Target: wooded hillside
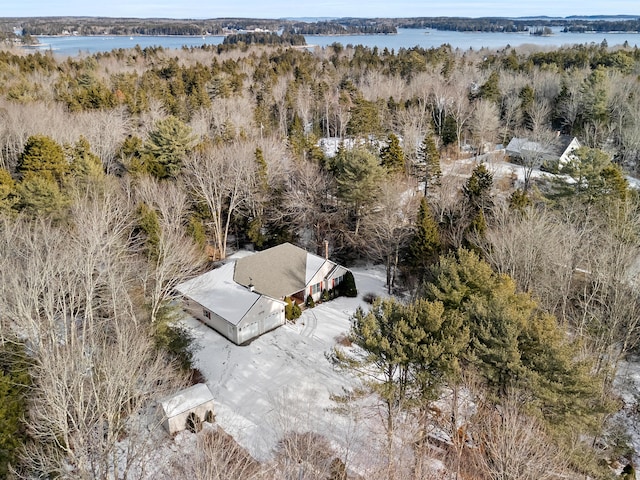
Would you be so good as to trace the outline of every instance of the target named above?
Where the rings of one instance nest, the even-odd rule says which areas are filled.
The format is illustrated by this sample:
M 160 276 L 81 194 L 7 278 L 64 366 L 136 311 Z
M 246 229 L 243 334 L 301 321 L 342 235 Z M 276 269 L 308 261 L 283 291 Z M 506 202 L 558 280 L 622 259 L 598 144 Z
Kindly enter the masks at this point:
M 369 311 L 357 310 L 347 339 L 326 355 L 341 369 L 362 376 L 362 388 L 335 399 L 375 408 L 380 435 L 369 440 L 385 468 L 376 472 L 358 472 L 317 433 L 291 431 L 268 466 L 252 460 L 221 432 L 205 437 L 192 464 L 169 458 L 176 478 L 214 478 L 207 468 L 220 464 L 219 478 L 281 478 L 291 465 L 310 465 L 307 478 L 431 479 L 430 459 L 439 458 L 452 478 L 613 478 L 636 457 L 625 430 L 616 420 L 624 407 L 612 383 L 620 364 L 638 349 L 640 220 L 638 195 L 624 176 L 640 171 L 640 49 L 587 44 L 553 50 L 518 49 L 454 51 L 450 48 L 383 50 L 334 44 L 323 50 L 241 44 L 186 49 L 138 48 L 69 58 L 12 50 L 0 51 L 0 402 L 0 477 L 143 478 L 158 426 L 142 421 L 159 397 L 195 380 L 188 335 L 175 322 L 174 286 L 249 243 L 259 249 L 289 241 L 320 255 L 327 240 L 333 257 L 347 265 L 371 261 L 385 266 L 389 299 L 374 301 Z M 520 136 L 552 149 L 561 134 L 577 137 L 582 145 L 565 164 L 524 153 L 517 161 L 529 174 L 522 183 L 491 169 L 488 159 L 504 160 L 494 147 Z M 463 397 L 472 400 L 473 410 L 460 414 Z M 433 439 L 434 427 L 447 435 Z

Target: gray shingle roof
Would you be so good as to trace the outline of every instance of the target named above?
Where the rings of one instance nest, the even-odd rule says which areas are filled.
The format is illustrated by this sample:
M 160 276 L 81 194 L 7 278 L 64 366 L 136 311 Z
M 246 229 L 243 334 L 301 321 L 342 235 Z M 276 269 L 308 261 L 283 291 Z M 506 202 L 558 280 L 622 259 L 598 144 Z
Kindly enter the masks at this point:
M 305 288 L 306 282 L 307 260 L 308 252 L 289 243 L 285 243 L 280 245 L 237 260 L 234 275 L 234 281 L 245 286 L 254 285 L 255 291 L 275 298 L 282 298 L 296 293 Z

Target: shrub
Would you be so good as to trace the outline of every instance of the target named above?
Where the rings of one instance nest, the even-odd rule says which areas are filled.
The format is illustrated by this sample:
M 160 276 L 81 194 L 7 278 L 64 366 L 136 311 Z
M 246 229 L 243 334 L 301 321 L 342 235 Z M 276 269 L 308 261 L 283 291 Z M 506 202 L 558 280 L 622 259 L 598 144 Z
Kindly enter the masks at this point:
M 373 304 L 378 297 L 378 295 L 372 292 L 368 292 L 363 295 L 363 299 L 366 303 L 371 304 Z
M 326 301 L 330 300 L 330 295 L 328 290 L 326 289 L 325 288 L 322 292 L 321 299 L 322 297 L 322 301 Z
M 340 293 L 345 296 L 350 297 L 357 297 L 357 290 L 354 277 L 351 271 L 347 271 L 344 277 L 344 279 L 340 284 Z
M 195 349 L 192 336 L 189 330 L 177 323 L 177 312 L 174 307 L 166 306 L 160 309 L 157 316 L 155 335 L 155 342 L 157 347 L 168 355 L 171 359 L 175 361 L 184 372 L 191 372 L 193 369 Z
M 204 422 L 213 423 L 215 422 L 215 417 L 212 411 L 211 410 L 207 410 L 204 417 Z
M 308 308 L 312 308 L 315 307 L 315 302 L 312 296 L 308 296 L 306 299 L 305 304 Z
M 294 303 L 290 297 L 286 297 L 285 316 L 286 320 L 290 321 L 294 321 L 301 316 L 301 309 L 295 302 Z

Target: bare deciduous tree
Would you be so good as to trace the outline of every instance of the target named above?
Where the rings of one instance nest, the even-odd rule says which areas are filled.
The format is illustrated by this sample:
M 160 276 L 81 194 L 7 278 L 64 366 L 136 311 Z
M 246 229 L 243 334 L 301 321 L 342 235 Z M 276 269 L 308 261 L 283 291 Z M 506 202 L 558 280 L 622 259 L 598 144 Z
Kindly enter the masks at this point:
M 0 300 L 0 311 L 11 319 L 10 329 L 29 340 L 35 365 L 26 427 L 34 441 L 24 451 L 23 466 L 26 475 L 54 474 L 64 477 L 107 479 L 141 478 L 153 441 L 149 431 L 159 427 L 159 421 L 148 415 L 152 400 L 175 386 L 176 373 L 156 347 L 147 322 L 137 316 L 136 300 L 130 295 L 137 287 L 136 270 L 139 262 L 131 252 L 131 208 L 125 197 L 109 190 L 104 196 L 78 198 L 74 204 L 75 224 L 58 226 L 39 221 L 14 220 L 1 230 L 0 247 L 5 264 L 0 280 L 12 291 Z
M 563 451 L 549 439 L 537 421 L 524 415 L 518 402 L 511 396 L 503 401 L 501 405 L 489 410 L 482 410 L 474 423 L 477 425 L 476 439 L 479 443 L 479 466 L 491 480 L 548 480 L 564 478 L 565 455 Z
M 159 228 L 157 242 L 153 254 L 149 259 L 148 269 L 144 278 L 145 291 L 150 305 L 151 322 L 156 321 L 161 308 L 176 295 L 174 290 L 177 285 L 196 273 L 200 268 L 204 260 L 204 256 L 193 240 L 186 235 L 185 228 L 188 222 L 189 206 L 186 192 L 177 184 L 165 182 L 161 183 L 149 177 L 145 177 L 138 180 L 137 191 L 140 198 L 145 204 L 157 211 L 159 222 Z
M 384 262 L 386 268 L 387 288 L 391 294 L 395 283 L 400 253 L 410 240 L 420 199 L 416 192 L 415 184 L 403 178 L 397 178 L 392 181 L 384 182 L 381 186 L 373 207 L 369 213 L 363 217 L 361 231 L 358 240 L 363 249 L 372 260 Z
M 498 110 L 494 102 L 481 100 L 476 103 L 470 122 L 470 127 L 477 145 L 476 151 L 480 154 L 485 153 L 485 143 L 494 141 L 499 129 L 500 123 Z
M 336 208 L 335 199 L 335 183 L 329 174 L 318 166 L 309 162 L 293 163 L 287 184 L 287 189 L 284 195 L 281 215 L 278 220 L 281 224 L 291 226 L 293 231 L 298 232 L 300 243 L 311 251 L 320 251 L 323 241 L 327 240 L 335 245 L 335 235 L 345 215 Z
M 217 426 L 209 426 L 205 424 L 203 430 L 197 434 L 195 445 L 190 451 L 188 460 L 181 454 L 175 454 L 170 460 L 166 470 L 159 471 L 157 475 L 168 480 L 176 479 L 211 480 L 224 480 L 237 479 L 256 480 L 269 478 L 263 466 L 249 455 L 233 438 Z
M 226 258 L 227 241 L 233 217 L 247 197 L 253 165 L 254 153 L 246 143 L 235 142 L 212 148 L 192 154 L 185 162 L 185 169 L 187 173 L 187 182 L 199 199 L 207 206 L 211 219 L 210 228 L 212 235 L 212 243 L 219 258 Z

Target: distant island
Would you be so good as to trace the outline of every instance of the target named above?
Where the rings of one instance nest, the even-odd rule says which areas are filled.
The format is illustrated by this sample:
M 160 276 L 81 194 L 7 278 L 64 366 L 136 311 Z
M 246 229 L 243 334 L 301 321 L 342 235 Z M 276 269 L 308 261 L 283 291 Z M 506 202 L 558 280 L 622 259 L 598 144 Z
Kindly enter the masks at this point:
M 457 17 L 374 18 L 296 19 L 249 19 L 243 18 L 193 19 L 121 18 L 91 17 L 50 17 L 0 18 L 0 40 L 23 44 L 35 43 L 34 37 L 70 35 L 89 36 L 97 35 L 124 36 L 142 35 L 157 36 L 169 35 L 182 36 L 228 35 L 265 33 L 287 34 L 290 40 L 297 35 L 345 35 L 396 34 L 399 28 L 426 28 L 449 31 L 474 32 L 528 32 L 535 35 L 550 35 L 552 27 L 561 28 L 565 32 L 640 32 L 640 18 L 621 15 L 613 16 L 552 18 L 544 17 L 505 18 L 499 17 L 471 18 Z M 257 38 L 258 44 L 266 38 Z

